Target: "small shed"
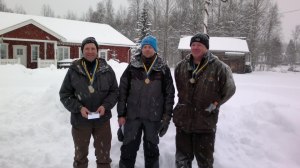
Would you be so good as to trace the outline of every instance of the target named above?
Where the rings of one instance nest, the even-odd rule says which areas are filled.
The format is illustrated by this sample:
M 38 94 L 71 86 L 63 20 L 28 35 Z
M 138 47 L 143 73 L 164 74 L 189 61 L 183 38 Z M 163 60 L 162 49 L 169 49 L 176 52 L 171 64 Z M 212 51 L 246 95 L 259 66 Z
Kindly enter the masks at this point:
M 210 37 L 209 46 L 210 46 L 209 50 L 221 60 L 227 64 L 228 65 L 229 65 L 233 72 L 238 73 L 244 73 L 249 72 L 249 68 L 251 64 L 251 55 L 249 51 L 248 45 L 246 40 L 241 38 L 227 37 Z M 178 47 L 178 49 L 181 55 L 181 58 L 183 58 L 188 54 L 190 53 L 190 41 L 192 36 L 181 37 Z

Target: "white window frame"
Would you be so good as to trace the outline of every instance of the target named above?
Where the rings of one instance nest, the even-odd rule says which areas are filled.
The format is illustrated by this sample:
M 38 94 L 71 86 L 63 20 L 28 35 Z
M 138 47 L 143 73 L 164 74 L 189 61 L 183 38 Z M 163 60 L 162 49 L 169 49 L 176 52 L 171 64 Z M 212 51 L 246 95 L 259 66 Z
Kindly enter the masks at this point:
M 40 48 L 40 45 L 33 44 L 35 45 L 31 45 L 31 62 L 37 62 L 37 61 L 39 57 L 40 51 L 39 53 Z M 37 47 L 37 56 L 35 61 L 33 58 L 33 48 L 36 47 Z
M 0 46 L 1 44 L 0 53 L 0 59 L 8 59 L 8 48 L 9 44 L 7 43 L 1 43 Z M 5 56 L 4 58 L 2 55 L 2 47 L 5 46 L 5 51 L 6 49 Z
M 106 55 L 104 56 L 106 61 L 108 61 L 108 53 L 109 49 L 100 49 L 98 53 L 98 57 L 101 58 L 102 58 L 101 55 L 101 53 L 104 53 Z
M 70 59 L 70 47 L 64 46 L 58 46 L 57 49 L 57 59 L 58 61 L 63 60 L 65 59 Z M 59 53 L 60 50 L 61 48 L 63 53 L 62 54 L 62 59 L 60 59 L 59 55 L 60 57 L 60 51 Z M 66 57 L 64 54 L 65 54 L 65 50 L 67 50 L 68 53 L 67 58 Z

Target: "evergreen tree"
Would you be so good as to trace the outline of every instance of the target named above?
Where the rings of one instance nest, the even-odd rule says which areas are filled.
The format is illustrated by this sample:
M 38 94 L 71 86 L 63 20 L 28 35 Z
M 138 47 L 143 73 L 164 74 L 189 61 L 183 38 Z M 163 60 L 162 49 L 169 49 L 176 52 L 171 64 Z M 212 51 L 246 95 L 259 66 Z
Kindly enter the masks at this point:
M 151 24 L 150 19 L 148 14 L 148 10 L 146 6 L 146 3 L 145 3 L 143 8 L 141 14 L 137 23 L 138 27 L 137 32 L 138 30 L 138 36 L 136 40 L 137 43 L 140 43 L 142 39 L 146 36 L 151 35 L 151 27 L 150 29 Z
M 102 2 L 98 2 L 97 5 L 96 11 L 94 11 L 92 12 L 92 16 L 90 18 L 90 22 L 101 23 L 103 23 L 105 19 L 105 12 L 106 14 L 105 4 Z
M 293 40 L 290 40 L 288 45 L 287 47 L 286 54 L 289 62 L 292 67 L 296 61 L 296 49 L 295 44 Z
M 279 37 L 276 37 L 272 39 L 271 44 L 270 53 L 271 57 L 269 57 L 270 60 L 268 61 L 272 68 L 273 67 L 274 67 L 281 64 L 283 60 L 282 57 L 282 44 Z

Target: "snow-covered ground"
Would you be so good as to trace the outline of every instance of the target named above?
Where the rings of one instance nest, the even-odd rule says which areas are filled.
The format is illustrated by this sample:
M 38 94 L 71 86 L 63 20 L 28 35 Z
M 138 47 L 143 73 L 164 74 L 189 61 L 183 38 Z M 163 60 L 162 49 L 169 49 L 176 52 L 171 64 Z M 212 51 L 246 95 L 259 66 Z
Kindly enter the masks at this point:
M 237 87 L 237 91 L 233 98 L 222 107 L 219 119 L 216 142 L 215 159 L 215 168 L 300 168 L 300 112 L 300 73 L 262 72 L 254 72 L 249 74 L 234 74 Z M 0 160 L 0 168 L 63 168 L 72 167 L 73 153 L 73 143 L 71 135 L 71 126 L 69 122 L 70 114 L 59 101 L 58 91 L 67 70 L 57 69 L 53 67 L 33 70 L 24 68 L 20 65 L 2 65 L 0 69 Z M 160 140 L 160 163 L 162 168 L 174 168 L 175 140 L 175 128 L 172 122 L 167 134 Z M 117 124 L 116 110 L 114 107 L 111 122 L 113 135 L 111 155 L 113 161 L 111 167 L 117 167 L 120 155 L 120 143 L 116 138 Z M 116 73 L 118 80 L 127 65 L 109 61 Z M 143 151 L 141 146 L 137 159 L 136 168 L 144 168 Z M 90 160 L 90 167 L 95 167 L 95 158 L 91 140 L 89 160 Z M 192 164 L 197 168 L 195 160 Z

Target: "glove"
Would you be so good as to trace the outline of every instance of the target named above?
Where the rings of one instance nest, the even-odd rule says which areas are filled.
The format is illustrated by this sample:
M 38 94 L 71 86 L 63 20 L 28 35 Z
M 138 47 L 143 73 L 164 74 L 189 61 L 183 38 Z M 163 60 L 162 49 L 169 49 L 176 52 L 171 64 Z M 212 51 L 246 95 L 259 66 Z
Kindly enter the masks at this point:
M 210 113 L 215 112 L 213 111 L 217 108 L 216 105 L 215 105 L 212 103 L 204 110 Z
M 170 124 L 166 122 L 162 122 L 160 128 L 159 127 L 159 132 L 158 132 L 160 137 L 163 137 L 166 133 L 168 129 L 169 125 Z
M 165 135 L 168 129 L 171 118 L 172 117 L 166 114 L 164 114 L 162 118 L 162 121 L 160 127 L 158 131 L 159 136 L 161 137 Z
M 124 125 L 123 125 L 120 127 L 119 128 L 117 132 L 118 140 L 121 142 L 123 142 L 124 138 Z

